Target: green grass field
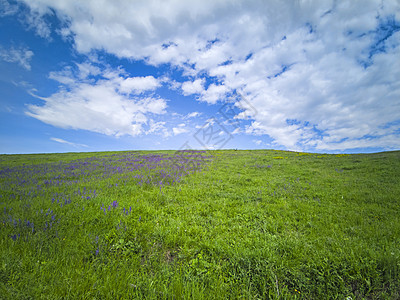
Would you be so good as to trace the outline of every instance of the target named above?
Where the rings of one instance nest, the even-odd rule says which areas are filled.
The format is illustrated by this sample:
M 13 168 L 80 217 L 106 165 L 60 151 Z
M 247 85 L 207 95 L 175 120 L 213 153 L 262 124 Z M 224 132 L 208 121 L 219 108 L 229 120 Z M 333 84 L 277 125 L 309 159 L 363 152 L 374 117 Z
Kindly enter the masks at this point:
M 301 299 L 400 299 L 400 152 L 345 155 L 327 155 L 265 150 L 239 151 L 225 150 L 202 152 L 147 151 L 25 155 L 0 155 L 0 298 L 5 299 Z

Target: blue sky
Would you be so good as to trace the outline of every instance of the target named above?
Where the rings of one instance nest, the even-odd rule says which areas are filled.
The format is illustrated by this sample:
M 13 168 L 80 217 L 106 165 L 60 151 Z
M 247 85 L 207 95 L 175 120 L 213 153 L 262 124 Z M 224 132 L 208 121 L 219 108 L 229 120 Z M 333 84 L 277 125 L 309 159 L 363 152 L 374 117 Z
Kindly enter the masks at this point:
M 154 149 L 277 149 L 298 151 L 338 153 L 374 152 L 400 149 L 400 5 L 398 1 L 207 1 L 184 1 L 38 0 L 20 1 L 0 0 L 0 153 L 27 153 Z

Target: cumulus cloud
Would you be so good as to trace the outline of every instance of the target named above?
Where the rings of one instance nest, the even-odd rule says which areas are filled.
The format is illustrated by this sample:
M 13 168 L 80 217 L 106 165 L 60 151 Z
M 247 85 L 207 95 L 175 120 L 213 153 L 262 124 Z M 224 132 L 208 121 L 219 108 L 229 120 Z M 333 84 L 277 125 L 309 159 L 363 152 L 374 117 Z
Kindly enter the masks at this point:
M 238 90 L 257 111 L 256 115 L 248 111 L 246 115 L 251 117 L 252 123 L 245 129 L 248 135 L 268 135 L 279 145 L 292 149 L 347 149 L 359 147 L 398 147 L 399 132 L 390 125 L 399 123 L 400 109 L 400 6 L 397 0 L 339 1 L 195 1 L 143 1 L 125 2 L 103 1 L 100 10 L 97 1 L 49 0 L 32 0 L 26 2 L 36 23 L 40 24 L 40 18 L 51 8 L 61 19 L 68 20 L 66 27 L 72 33 L 77 51 L 87 53 L 97 49 L 104 50 L 119 57 L 142 60 L 154 65 L 168 63 L 183 70 L 183 74 L 197 80 L 184 82 L 181 87 L 183 95 L 198 94 L 197 100 L 214 104 L 225 99 Z M 133 82 L 125 81 L 126 87 L 119 83 L 119 91 L 114 101 L 125 107 L 125 101 L 121 93 L 129 93 L 129 87 L 133 88 L 134 95 L 142 93 Z M 63 91 L 53 97 L 72 99 L 66 95 L 72 92 Z M 152 87 L 157 88 L 152 79 L 143 79 Z M 132 128 L 120 130 L 124 132 L 141 130 Z M 46 36 L 46 29 L 41 35 Z
M 23 47 L 15 48 L 16 47 L 11 47 L 7 49 L 4 48 L 0 46 L 0 59 L 7 62 L 13 63 L 17 63 L 22 67 L 27 70 L 31 70 L 31 67 L 30 62 L 34 54 L 32 51 L 27 48 Z
M 204 90 L 204 79 L 197 79 L 194 81 L 187 81 L 183 83 L 181 87 L 184 95 L 187 96 L 187 95 L 198 94 L 202 93 Z
M 120 86 L 119 90 L 123 93 L 132 94 L 130 93 L 139 94 L 145 92 L 145 91 L 154 90 L 160 86 L 161 85 L 159 81 L 152 76 L 147 76 L 145 77 L 137 77 L 129 78 L 122 80 Z
M 213 83 L 208 86 L 207 90 L 203 91 L 201 94 L 200 100 L 208 103 L 213 104 L 217 103 L 218 101 L 222 101 L 226 100 L 226 96 L 229 91 L 228 87 L 227 86 L 222 84 L 218 85 L 217 85 Z
M 44 101 L 44 105 L 29 105 L 26 114 L 51 125 L 62 128 L 82 129 L 109 135 L 119 136 L 124 135 L 136 136 L 144 133 L 143 125 L 148 123 L 148 116 L 154 114 L 163 114 L 167 105 L 165 99 L 153 97 L 151 93 L 143 94 L 146 90 L 151 91 L 158 85 L 157 80 L 153 77 L 149 80 L 152 84 L 145 84 L 139 87 L 131 82 L 147 82 L 141 77 L 127 77 L 122 69 L 114 70 L 106 67 L 85 64 L 77 64 L 76 68 L 68 67 L 58 72 L 52 72 L 49 77 L 62 84 L 57 92 L 47 97 L 34 96 Z M 141 93 L 141 97 L 132 96 L 131 93 Z

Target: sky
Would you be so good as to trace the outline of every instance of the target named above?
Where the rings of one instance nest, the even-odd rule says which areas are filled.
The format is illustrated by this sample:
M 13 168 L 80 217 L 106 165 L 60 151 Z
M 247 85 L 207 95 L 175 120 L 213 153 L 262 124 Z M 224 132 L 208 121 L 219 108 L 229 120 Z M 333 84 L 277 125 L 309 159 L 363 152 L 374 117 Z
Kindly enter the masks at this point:
M 367 153 L 400 149 L 400 2 L 396 0 L 325 1 L 237 0 L 162 1 L 144 0 L 0 0 L 0 154 L 135 150 L 194 149 L 271 149 L 325 153 Z

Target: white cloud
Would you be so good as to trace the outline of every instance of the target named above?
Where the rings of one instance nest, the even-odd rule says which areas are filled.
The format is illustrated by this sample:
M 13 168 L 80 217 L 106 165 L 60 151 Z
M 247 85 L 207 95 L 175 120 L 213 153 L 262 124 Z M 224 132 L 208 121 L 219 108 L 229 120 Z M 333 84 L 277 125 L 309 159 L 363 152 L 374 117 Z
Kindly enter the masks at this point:
M 83 62 L 85 63 L 76 64 L 79 70 L 79 74 L 78 74 L 80 79 L 84 79 L 89 77 L 90 76 L 96 76 L 102 73 L 99 67 L 87 62 Z
M 154 90 L 157 88 L 161 85 L 157 79 L 152 76 L 148 76 L 144 77 L 139 77 L 127 78 L 121 81 L 119 90 L 123 93 L 132 94 L 130 93 L 139 94 L 149 90 Z
M 168 88 L 171 90 L 179 90 L 181 87 L 182 85 L 183 84 L 179 82 L 169 78 L 161 78 L 163 79 L 162 82 L 164 82 L 168 84 Z
M 32 24 L 43 22 L 39 17 L 48 12 L 49 6 L 63 19 L 68 20 L 66 27 L 73 37 L 77 51 L 85 54 L 100 48 L 119 57 L 142 60 L 155 65 L 167 63 L 182 69 L 184 74 L 198 79 L 184 82 L 181 87 L 184 95 L 199 94 L 198 100 L 213 104 L 223 100 L 235 90 L 241 91 L 258 113 L 246 112 L 253 120 L 246 130 L 248 134 L 267 134 L 278 144 L 291 149 L 313 147 L 324 149 L 365 146 L 389 148 L 398 146 L 399 133 L 391 131 L 389 124 L 399 122 L 400 110 L 400 36 L 400 4 L 397 0 L 339 1 L 232 1 L 141 1 L 127 2 L 103 1 L 100 8 L 97 1 L 59 0 L 32 0 L 26 3 L 32 8 Z M 212 76 L 217 80 L 206 86 L 205 78 Z M 46 25 L 39 35 L 46 36 Z M 133 94 L 141 94 L 140 89 L 136 88 Z M 148 80 L 149 86 L 157 87 Z
M 165 138 L 170 136 L 171 134 L 165 126 L 166 122 L 160 121 L 161 122 L 156 122 L 152 119 L 150 119 L 149 124 L 149 128 L 146 132 L 146 136 L 148 134 L 159 134 L 163 136 Z
M 197 112 L 193 112 L 186 115 L 185 118 L 194 118 L 201 115 L 201 113 L 196 111 Z
M 197 79 L 194 81 L 187 81 L 183 83 L 181 87 L 184 95 L 186 96 L 188 95 L 195 94 L 199 94 L 203 92 L 204 90 L 204 79 Z
M 52 140 L 56 142 L 69 145 L 77 148 L 82 147 L 88 147 L 88 146 L 84 144 L 80 144 L 67 141 L 63 139 L 57 138 L 52 137 L 52 138 L 49 139 Z
M 32 51 L 27 48 L 21 47 L 17 48 L 11 47 L 8 49 L 4 49 L 4 48 L 0 46 L 0 59 L 7 62 L 14 63 L 18 63 L 19 65 L 27 70 L 31 70 L 30 60 L 31 60 L 34 54 Z
M 178 127 L 175 127 L 171 130 L 173 130 L 173 134 L 176 135 L 188 132 L 188 129 L 185 128 L 185 124 L 179 124 Z
M 200 100 L 213 104 L 214 104 L 219 101 L 224 101 L 229 90 L 225 85 L 222 85 L 210 84 L 208 88 L 201 95 Z
M 24 22 L 29 29 L 35 31 L 37 35 L 41 37 L 46 39 L 51 40 L 51 30 L 49 26 L 41 17 L 42 12 L 36 11 L 38 12 L 34 11 L 29 15 L 27 15 L 25 20 L 24 21 Z M 49 13 L 51 12 L 46 12 Z
M 59 72 L 52 72 L 49 77 L 63 84 L 57 92 L 47 97 L 34 96 L 44 101 L 44 105 L 29 105 L 26 114 L 51 125 L 63 128 L 82 129 L 109 135 L 119 136 L 124 135 L 136 136 L 144 133 L 143 125 L 147 124 L 149 114 L 163 114 L 167 105 L 166 100 L 150 96 L 134 97 L 124 93 L 125 89 L 122 85 L 131 77 L 125 78 L 125 72 L 121 69 L 113 70 L 108 67 L 101 70 L 99 66 L 88 66 L 86 62 L 83 66 L 78 64 L 76 68 L 68 67 Z M 137 87 L 142 94 L 146 88 L 153 90 L 154 85 L 145 85 L 139 87 L 131 86 L 129 91 L 135 91 Z M 97 75 L 96 79 L 91 75 Z M 143 80 L 140 76 L 138 81 Z
M 235 128 L 232 133 L 233 134 L 237 134 L 241 133 L 241 132 L 240 128 Z
M 76 81 L 75 74 L 74 76 L 72 67 L 68 66 L 61 71 L 56 71 L 50 72 L 48 77 L 51 79 L 59 82 L 66 85 L 73 85 Z
M 18 5 L 9 3 L 7 0 L 0 0 L 0 17 L 9 16 L 16 14 L 18 11 Z

